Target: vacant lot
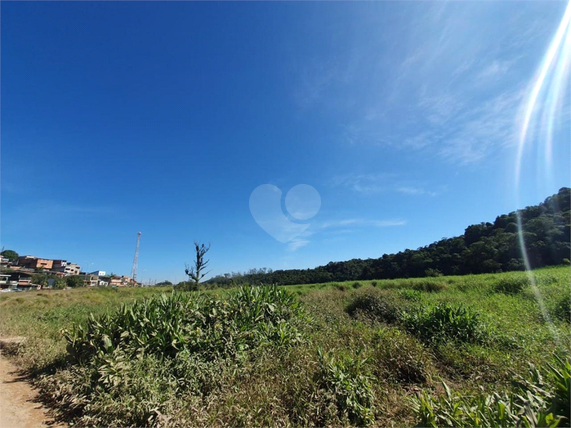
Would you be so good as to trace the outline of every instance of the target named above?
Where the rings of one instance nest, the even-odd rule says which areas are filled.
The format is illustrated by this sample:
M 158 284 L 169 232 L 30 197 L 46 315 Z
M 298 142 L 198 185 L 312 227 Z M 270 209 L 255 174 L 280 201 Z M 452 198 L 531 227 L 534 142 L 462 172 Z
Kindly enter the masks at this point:
M 248 426 L 277 425 L 310 426 L 352 425 L 411 426 L 416 424 L 451 426 L 569 425 L 569 373 L 570 335 L 569 314 L 571 271 L 569 267 L 535 270 L 533 282 L 524 272 L 484 275 L 250 288 L 181 293 L 166 289 L 145 289 L 47 291 L 3 294 L 0 298 L 1 317 L 0 336 L 26 336 L 26 343 L 8 350 L 9 357 L 32 374 L 46 401 L 57 408 L 62 419 L 78 425 L 151 426 Z

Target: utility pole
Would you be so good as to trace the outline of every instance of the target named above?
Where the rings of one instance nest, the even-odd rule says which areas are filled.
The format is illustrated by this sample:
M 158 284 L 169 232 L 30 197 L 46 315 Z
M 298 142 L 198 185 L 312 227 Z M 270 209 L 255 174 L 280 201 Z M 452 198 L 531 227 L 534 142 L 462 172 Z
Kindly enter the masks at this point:
M 141 232 L 137 232 L 137 240 L 136 249 L 132 266 L 131 277 L 136 286 L 136 279 L 138 264 L 139 248 L 140 246 Z

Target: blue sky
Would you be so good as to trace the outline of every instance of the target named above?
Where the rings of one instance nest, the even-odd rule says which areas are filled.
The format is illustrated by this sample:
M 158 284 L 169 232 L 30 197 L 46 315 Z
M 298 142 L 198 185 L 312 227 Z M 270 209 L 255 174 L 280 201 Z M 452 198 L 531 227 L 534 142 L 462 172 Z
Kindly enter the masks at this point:
M 192 260 L 192 240 L 210 241 L 212 274 L 262 267 L 303 269 L 336 260 L 375 257 L 461 234 L 467 225 L 493 219 L 520 206 L 535 204 L 569 183 L 569 96 L 557 107 L 563 118 L 554 131 L 552 166 L 537 162 L 542 136 L 538 131 L 523 159 L 520 192 L 513 182 L 517 147 L 518 113 L 565 9 L 565 2 L 364 2 L 360 3 L 46 2 L 1 2 L 2 245 L 22 253 L 77 262 L 87 270 L 101 269 L 129 275 L 138 231 L 142 232 L 139 279 L 183 281 L 185 262 Z M 256 223 L 248 207 L 251 193 L 265 183 L 282 190 L 281 212 L 289 221 L 310 225 L 285 244 L 273 238 Z M 283 198 L 290 189 L 299 184 L 313 185 L 321 197 L 320 211 L 308 221 L 296 221 L 286 212 Z

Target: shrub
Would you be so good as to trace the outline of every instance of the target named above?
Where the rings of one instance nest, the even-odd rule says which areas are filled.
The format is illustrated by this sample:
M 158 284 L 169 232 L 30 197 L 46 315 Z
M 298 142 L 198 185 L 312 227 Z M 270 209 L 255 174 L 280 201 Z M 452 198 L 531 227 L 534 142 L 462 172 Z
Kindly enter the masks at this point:
M 445 340 L 451 340 L 457 342 L 483 342 L 487 335 L 486 327 L 482 322 L 478 314 L 472 312 L 468 309 L 461 305 L 455 306 L 447 304 L 440 304 L 428 310 L 418 310 L 411 313 L 403 313 L 402 318 L 402 322 L 406 329 L 424 342 L 437 342 Z
M 404 289 L 403 290 L 399 290 L 398 294 L 404 299 L 412 302 L 416 302 L 420 301 L 422 296 L 420 291 L 416 290 Z
M 456 287 L 459 291 L 464 292 L 476 291 L 481 292 L 481 290 L 485 288 L 487 291 L 487 289 L 486 285 L 472 277 L 467 277 L 469 278 L 465 278 L 459 282 L 456 286 Z
M 66 279 L 66 283 L 67 287 L 75 288 L 84 286 L 84 281 L 81 277 L 77 276 L 68 276 Z
M 441 271 L 437 269 L 429 268 L 425 270 L 425 276 L 430 277 L 439 277 L 443 275 Z
M 424 281 L 415 282 L 412 286 L 414 290 L 429 292 L 438 292 L 443 290 L 447 287 L 446 286 L 443 282 L 437 281 L 424 280 Z
M 520 293 L 529 283 L 529 280 L 525 277 L 521 277 L 512 277 L 502 278 L 494 283 L 492 288 L 495 292 L 500 293 L 511 295 Z
M 552 393 L 550 410 L 553 414 L 564 417 L 563 421 L 567 423 L 571 422 L 571 358 L 555 356 L 555 360 L 554 363 L 549 365 L 549 372 L 551 379 L 551 383 L 554 387 Z
M 373 359 L 375 375 L 379 378 L 389 379 L 401 383 L 423 383 L 427 381 L 428 375 L 429 357 L 423 345 L 414 338 L 396 328 L 380 329 L 375 336 L 374 344 Z
M 548 285 L 555 284 L 558 282 L 558 278 L 554 275 L 542 273 L 543 274 L 537 275 L 536 276 L 536 280 L 537 284 L 542 285 Z
M 228 301 L 217 300 L 200 294 L 174 293 L 167 295 L 163 294 L 144 301 L 136 302 L 131 306 L 123 306 L 113 314 L 106 314 L 98 318 L 90 316 L 85 326 L 78 325 L 72 332 L 64 331 L 68 346 L 68 351 L 74 360 L 82 362 L 111 353 L 118 349 L 131 356 L 152 355 L 172 357 L 182 350 L 207 355 L 231 355 L 267 343 L 283 345 L 300 341 L 300 329 L 304 314 L 299 302 L 289 293 L 279 287 L 255 287 L 244 286 L 231 295 Z
M 555 316 L 559 319 L 567 322 L 571 322 L 571 299 L 569 295 L 562 298 L 557 304 L 554 311 Z
M 174 289 L 178 291 L 198 291 L 198 286 L 195 282 L 191 281 L 183 281 L 181 282 L 180 282 L 174 286 Z
M 445 396 L 435 399 L 424 393 L 413 401 L 413 408 L 419 420 L 418 426 L 434 427 L 441 426 L 469 427 L 510 426 L 568 426 L 569 420 L 569 384 L 571 377 L 571 367 L 569 359 L 556 358 L 556 364 L 548 366 L 554 387 L 543 381 L 541 374 L 536 369 L 531 368 L 529 373 L 532 380 L 526 380 L 520 377 L 511 391 L 500 393 L 496 392 L 490 395 L 470 396 L 454 394 L 443 381 Z
M 362 359 L 358 356 L 354 357 L 347 355 L 342 355 L 336 358 L 332 353 L 325 353 L 318 348 L 318 371 L 316 375 L 315 383 L 320 390 L 317 395 L 326 396 L 336 409 L 337 416 L 342 422 L 346 421 L 353 425 L 360 426 L 370 425 L 374 419 L 374 415 L 371 406 L 374 399 L 371 384 L 371 377 L 363 371 L 367 359 Z
M 360 313 L 383 322 L 390 323 L 394 323 L 399 319 L 400 311 L 395 298 L 391 294 L 385 293 L 376 293 L 368 292 L 355 297 L 353 301 L 347 306 L 346 311 L 349 315 L 354 316 Z
M 200 401 L 242 370 L 245 363 L 263 353 L 264 349 L 274 348 L 279 352 L 301 341 L 303 328 L 308 319 L 298 301 L 283 288 L 245 286 L 230 294 L 226 301 L 196 293 L 179 293 L 163 294 L 121 308 L 115 312 L 98 317 L 90 316 L 86 324 L 64 332 L 72 365 L 55 377 L 62 376 L 60 384 L 48 387 L 61 408 L 75 412 L 87 410 L 80 422 L 87 426 L 163 426 L 166 422 L 160 418 L 165 414 L 172 416 L 182 409 L 187 399 Z

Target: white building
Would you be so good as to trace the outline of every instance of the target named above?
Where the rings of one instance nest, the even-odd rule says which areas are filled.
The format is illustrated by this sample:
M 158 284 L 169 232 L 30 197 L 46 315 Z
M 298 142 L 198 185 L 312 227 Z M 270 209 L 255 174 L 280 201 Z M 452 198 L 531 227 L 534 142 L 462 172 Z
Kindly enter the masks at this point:
M 104 271 L 99 270 L 97 271 L 92 272 L 89 274 L 94 275 L 99 277 L 103 276 L 106 276 L 106 272 Z

